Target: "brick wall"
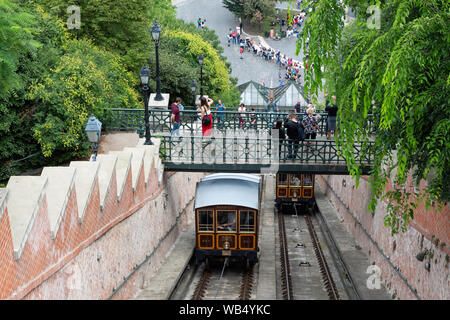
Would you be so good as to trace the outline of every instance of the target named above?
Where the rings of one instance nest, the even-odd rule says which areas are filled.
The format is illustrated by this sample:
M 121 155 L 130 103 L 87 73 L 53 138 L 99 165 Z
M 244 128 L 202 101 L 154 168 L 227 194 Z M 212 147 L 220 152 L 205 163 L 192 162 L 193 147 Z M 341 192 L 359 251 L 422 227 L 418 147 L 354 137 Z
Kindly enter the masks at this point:
M 14 237 L 18 233 L 14 230 L 18 224 L 13 222 L 21 212 L 10 212 L 8 204 L 28 195 L 15 195 L 13 189 L 9 190 L 9 198 L 2 199 L 0 205 L 0 299 L 123 299 L 132 297 L 156 271 L 159 267 L 163 258 L 175 241 L 180 231 L 193 216 L 192 209 L 196 183 L 204 174 L 165 173 L 162 180 L 158 180 L 159 174 L 163 168 L 157 165 L 159 145 L 156 145 L 150 154 L 133 166 L 129 163 L 129 170 L 122 170 L 118 167 L 114 169 L 108 186 L 103 211 L 100 207 L 100 188 L 105 181 L 101 176 L 102 162 L 99 166 L 99 173 L 95 176 L 83 219 L 81 221 L 77 200 L 77 189 L 86 188 L 82 183 L 76 183 L 65 192 L 66 200 L 60 215 L 60 221 L 54 237 L 50 226 L 48 203 L 48 189 L 43 190 L 44 194 L 42 201 L 35 204 L 37 213 L 23 223 L 28 225 L 24 238 L 24 249 L 15 257 Z M 125 175 L 123 192 L 118 195 L 117 177 L 121 174 Z M 132 177 L 139 172 L 138 182 L 135 191 L 132 185 Z M 149 175 L 145 177 L 145 166 Z
M 386 212 L 386 203 L 379 203 L 374 214 L 368 212 L 367 207 L 370 196 L 370 187 L 367 179 L 361 179 L 358 189 L 350 176 L 316 176 L 316 186 L 324 190 L 350 233 L 354 235 L 359 245 L 370 256 L 370 261 L 380 267 L 382 274 L 382 278 L 393 297 L 401 299 L 433 299 L 446 300 L 450 299 L 450 291 L 448 265 L 449 260 L 450 212 L 447 205 L 440 213 L 434 210 L 426 211 L 424 206 L 419 206 L 416 211 L 414 220 L 405 232 L 392 236 L 390 227 L 384 227 L 384 219 Z M 429 252 L 423 261 L 416 260 L 416 255 L 425 249 Z M 430 271 L 426 270 L 425 266 L 426 262 L 430 263 Z

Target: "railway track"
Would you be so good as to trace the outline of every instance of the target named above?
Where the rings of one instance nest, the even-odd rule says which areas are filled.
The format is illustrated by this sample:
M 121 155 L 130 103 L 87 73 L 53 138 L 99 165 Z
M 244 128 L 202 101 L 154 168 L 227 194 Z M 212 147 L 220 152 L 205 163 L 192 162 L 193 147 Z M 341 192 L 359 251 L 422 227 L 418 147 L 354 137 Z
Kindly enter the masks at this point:
M 312 242 L 314 250 L 317 260 L 319 264 L 320 270 L 322 276 L 323 282 L 327 291 L 328 295 L 331 300 L 341 300 L 334 280 L 330 269 L 327 262 L 324 254 L 322 250 L 320 242 L 314 227 L 309 216 L 304 216 Z
M 244 269 L 240 263 L 228 263 L 226 260 L 223 265 L 214 265 L 208 266 L 204 263 L 194 271 L 193 270 L 189 280 L 184 280 L 187 282 L 184 289 L 176 289 L 184 292 L 171 294 L 174 299 L 207 300 L 221 299 L 234 300 L 251 300 L 254 287 L 255 269 L 253 266 Z M 185 277 L 189 277 L 186 272 Z
M 288 247 L 286 236 L 286 230 L 284 221 L 284 217 L 283 213 L 279 213 L 278 216 L 279 235 L 280 249 L 281 278 L 281 287 L 283 298 L 286 300 L 293 300 L 292 282 L 290 270 L 289 256 Z
M 329 299 L 333 300 L 352 299 L 358 299 L 358 295 L 351 292 L 358 292 L 352 289 L 350 283 L 354 284 L 343 260 L 331 234 L 325 223 L 321 219 L 320 212 L 316 212 L 306 208 L 294 206 L 290 207 L 282 207 L 278 214 L 278 236 L 280 245 L 278 252 L 280 263 L 277 269 L 280 281 L 278 299 L 300 300 L 311 299 Z

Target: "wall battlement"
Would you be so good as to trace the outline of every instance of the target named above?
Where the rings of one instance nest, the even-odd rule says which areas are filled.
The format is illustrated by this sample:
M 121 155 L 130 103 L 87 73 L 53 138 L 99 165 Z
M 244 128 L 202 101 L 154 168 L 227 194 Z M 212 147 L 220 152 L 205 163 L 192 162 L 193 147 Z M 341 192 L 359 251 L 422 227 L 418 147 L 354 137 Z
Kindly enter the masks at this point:
M 96 162 L 90 161 L 72 161 L 68 167 L 44 167 L 41 176 L 12 176 L 5 188 L 0 188 L 0 299 L 20 299 L 25 297 L 76 257 L 83 250 L 116 225 L 145 206 L 163 191 L 163 165 L 159 156 L 160 139 L 153 139 L 154 145 L 144 146 L 142 138 L 136 147 L 99 155 Z

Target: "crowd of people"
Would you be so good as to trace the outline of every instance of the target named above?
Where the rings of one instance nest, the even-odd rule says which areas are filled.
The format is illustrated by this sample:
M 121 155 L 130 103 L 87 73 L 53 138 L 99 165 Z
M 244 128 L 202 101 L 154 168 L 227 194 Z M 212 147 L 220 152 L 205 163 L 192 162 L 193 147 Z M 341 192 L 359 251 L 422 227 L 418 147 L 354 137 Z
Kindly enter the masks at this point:
M 302 117 L 302 121 L 298 125 L 301 130 L 297 135 L 288 134 L 289 139 L 295 139 L 298 137 L 302 139 L 315 139 L 319 128 L 318 122 L 320 118 L 320 114 L 316 113 L 315 107 L 310 103 L 304 108 L 299 99 L 293 108 L 291 114 L 285 119 L 284 124 L 285 130 L 292 126 L 292 122 L 297 122 L 298 115 Z M 217 124 L 220 129 L 225 123 L 225 112 L 229 108 L 219 99 L 215 105 L 212 99 L 205 97 L 201 97 L 199 106 L 197 109 L 201 123 L 203 136 L 207 136 L 211 135 L 212 131 L 213 120 L 211 111 L 215 111 L 217 118 Z M 255 108 L 251 108 L 249 113 L 244 103 L 241 103 L 237 110 L 237 119 L 241 128 L 257 128 L 256 124 L 257 118 Z M 336 132 L 337 127 L 336 122 L 338 107 L 335 96 L 332 96 L 332 103 L 327 98 L 325 111 L 328 115 L 326 124 L 327 138 L 331 140 L 331 132 Z M 181 112 L 185 109 L 181 103 L 181 98 L 177 97 L 171 106 L 172 135 L 179 135 L 179 130 L 181 123 Z M 278 116 L 279 108 L 272 97 L 266 107 L 269 119 L 268 117 L 269 124 L 275 122 L 274 129 L 280 129 L 278 119 L 274 119 Z M 292 132 L 292 129 L 287 130 Z
M 234 30 L 230 27 L 227 36 L 227 40 L 228 46 L 235 45 L 239 45 L 240 59 L 244 59 L 244 52 L 250 52 L 255 56 L 260 57 L 264 60 L 270 63 L 279 65 L 279 85 L 282 86 L 288 82 L 291 81 L 301 85 L 301 71 L 303 68 L 303 63 L 292 58 L 282 53 L 279 49 L 274 49 L 262 42 L 258 42 L 254 38 L 247 36 L 244 38 L 241 32 L 242 30 L 242 23 Z M 289 38 L 296 32 L 298 38 L 298 32 L 297 28 L 300 28 L 306 13 L 302 12 L 292 18 L 291 25 L 287 29 L 287 37 Z M 270 37 L 274 38 L 273 31 L 273 27 L 270 33 Z M 282 73 L 284 70 L 284 76 Z

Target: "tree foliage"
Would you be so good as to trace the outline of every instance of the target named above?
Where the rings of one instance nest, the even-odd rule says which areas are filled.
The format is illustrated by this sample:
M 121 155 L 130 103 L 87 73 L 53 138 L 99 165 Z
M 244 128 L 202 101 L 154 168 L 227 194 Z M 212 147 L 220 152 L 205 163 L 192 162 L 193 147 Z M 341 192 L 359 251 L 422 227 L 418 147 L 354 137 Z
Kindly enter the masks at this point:
M 306 46 L 306 38 L 309 37 L 309 67 L 306 80 L 313 92 L 318 92 L 322 85 L 321 78 L 326 77 L 326 91 L 336 95 L 339 103 L 340 133 L 337 141 L 341 151 L 346 158 L 351 173 L 358 180 L 361 172 L 359 164 L 355 161 L 353 147 L 354 141 L 362 141 L 364 150 L 372 155 L 374 159 L 370 181 L 373 195 L 369 207 L 373 212 L 379 199 L 387 199 L 389 203 L 385 222 L 394 233 L 405 229 L 419 203 L 425 201 L 428 208 L 435 201 L 440 208 L 449 200 L 450 160 L 450 110 L 449 106 L 450 78 L 450 26 L 450 6 L 447 1 L 435 0 L 426 1 L 412 0 L 401 1 L 397 0 L 375 1 L 364 0 L 352 1 L 306 0 L 303 5 L 313 8 L 305 24 L 302 37 L 297 46 L 297 51 Z M 369 5 L 378 5 L 381 13 L 380 28 L 373 28 L 366 23 L 373 13 L 368 11 Z M 344 5 L 352 7 L 358 13 L 355 21 L 344 27 L 343 19 Z M 406 188 L 408 176 L 413 176 L 414 184 L 418 185 L 422 179 L 428 181 L 424 190 L 412 190 Z M 374 135 L 367 124 L 369 113 L 374 113 L 374 121 L 377 131 Z M 393 189 L 385 188 L 390 178 L 393 183 Z
M 192 104 L 190 82 L 200 78 L 198 61 L 180 43 L 186 44 L 190 41 L 201 41 L 211 60 L 207 62 L 209 70 L 215 70 L 225 81 L 215 80 L 214 84 L 208 84 L 208 90 L 215 93 L 222 92 L 221 98 L 231 104 L 239 103 L 239 94 L 236 87 L 236 79 L 230 78 L 231 71 L 230 64 L 220 54 L 224 51 L 214 31 L 209 29 L 197 30 L 195 26 L 176 19 L 175 9 L 169 0 L 137 0 L 120 2 L 109 0 L 0 0 L 0 182 L 13 175 L 46 165 L 56 165 L 89 154 L 89 146 L 83 128 L 89 115 L 93 113 L 102 121 L 104 110 L 111 108 L 134 108 L 143 106 L 139 80 L 139 71 L 145 62 L 152 69 L 152 79 L 155 79 L 155 47 L 150 35 L 150 30 L 156 19 L 163 29 L 160 47 L 160 67 L 163 92 L 170 93 L 172 99 L 180 95 L 186 105 Z M 67 22 L 72 13 L 66 10 L 74 4 L 81 9 L 81 29 L 68 29 Z M 196 35 L 194 37 L 185 37 L 183 41 L 166 37 L 172 30 Z M 156 89 L 156 82 L 152 80 L 149 87 L 153 93 Z
M 233 84 L 229 74 L 229 70 L 225 62 L 219 57 L 218 53 L 211 44 L 205 41 L 198 35 L 178 30 L 174 30 L 172 31 L 168 31 L 167 36 L 168 38 L 172 39 L 172 48 L 176 51 L 183 50 L 185 54 L 184 58 L 186 62 L 198 69 L 198 57 L 201 53 L 205 57 L 203 69 L 203 92 L 215 100 L 222 99 L 224 103 L 231 105 L 235 105 L 239 103 L 239 92 Z
M 236 16 L 242 19 L 246 19 L 250 21 L 255 24 L 260 24 L 263 19 L 268 15 L 272 15 L 275 7 L 276 1 L 272 0 L 223 0 L 223 4 L 225 8 L 226 8 Z
M 135 108 L 140 105 L 137 93 L 133 88 L 133 76 L 126 71 L 117 55 L 101 51 L 86 40 L 71 40 L 65 46 L 65 53 L 60 59 L 53 70 L 42 81 L 35 84 L 31 87 L 28 98 L 40 103 L 39 111 L 34 114 L 37 124 L 32 128 L 34 137 L 39 144 L 45 157 L 50 157 L 55 150 L 62 150 L 74 156 L 79 156 L 87 151 L 89 146 L 86 142 L 84 128 L 91 113 L 101 120 L 104 110 L 114 107 Z

